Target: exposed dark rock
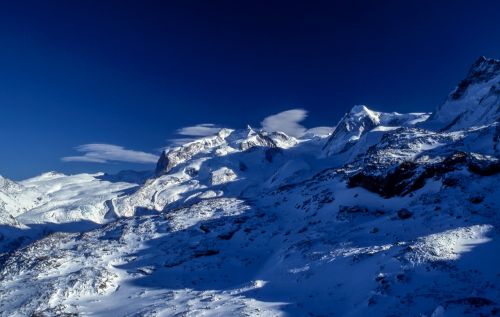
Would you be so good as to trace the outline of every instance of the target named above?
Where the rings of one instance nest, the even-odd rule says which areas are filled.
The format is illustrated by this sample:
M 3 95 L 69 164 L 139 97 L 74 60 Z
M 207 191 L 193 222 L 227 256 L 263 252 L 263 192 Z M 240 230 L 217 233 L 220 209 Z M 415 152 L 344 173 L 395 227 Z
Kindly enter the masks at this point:
M 239 164 L 239 170 L 242 171 L 246 171 L 248 169 L 247 165 L 243 162 L 240 161 Z
M 493 161 L 489 160 L 480 160 L 473 156 L 469 157 L 468 166 L 469 171 L 482 176 L 490 176 L 495 174 L 500 173 L 500 160 Z
M 361 172 L 351 176 L 348 180 L 348 186 L 353 187 L 359 186 L 371 191 L 379 194 L 384 197 L 390 197 L 407 193 L 411 191 L 410 189 L 417 189 L 423 186 L 422 177 L 417 176 L 417 164 L 409 161 L 408 162 L 404 162 L 385 175 L 374 175 L 369 173 Z
M 281 152 L 283 151 L 279 148 L 275 147 L 271 147 L 271 148 L 266 149 L 265 153 L 265 157 L 267 161 L 271 163 L 276 155 L 283 153 Z
M 442 182 L 443 184 L 444 185 L 448 187 L 454 187 L 459 184 L 459 179 L 455 177 L 445 177 Z
M 194 257 L 198 258 L 199 257 L 211 256 L 219 254 L 220 252 L 219 250 L 215 250 L 209 249 L 207 250 L 198 250 L 194 252 Z
M 339 213 L 368 213 L 368 209 L 363 207 L 357 206 L 339 206 Z
M 411 218 L 413 215 L 414 214 L 410 211 L 406 209 L 399 209 L 397 213 L 399 219 L 405 220 Z
M 342 220 L 349 219 L 358 215 L 364 215 L 369 214 L 369 210 L 367 208 L 359 206 L 339 206 L 339 210 L 336 218 Z
M 421 188 L 425 185 L 426 179 L 438 176 L 442 176 L 449 172 L 456 170 L 463 167 L 467 167 L 469 171 L 479 175 L 486 176 L 496 174 L 500 172 L 500 160 L 461 152 L 456 152 L 446 158 L 442 162 L 431 164 L 418 164 L 412 161 L 407 161 L 400 164 L 394 168 L 378 174 L 372 172 L 362 171 L 348 178 L 348 186 L 353 187 L 359 186 L 388 198 L 399 195 L 403 196 Z
M 204 231 L 202 232 L 206 233 L 210 232 L 210 229 L 205 224 L 201 224 L 203 225 L 199 225 L 201 226 L 199 227 L 201 231 Z
M 481 307 L 486 306 L 495 305 L 495 302 L 489 299 L 482 297 L 468 297 L 464 298 L 447 301 L 447 304 L 466 304 L 478 308 L 476 307 Z
M 161 154 L 156 166 L 155 172 L 157 175 L 164 174 L 168 173 L 173 167 L 169 159 L 168 159 L 166 151 L 163 151 Z
M 479 204 L 483 202 L 484 198 L 485 197 L 479 196 L 474 196 L 470 198 L 469 201 L 474 204 Z
M 184 171 L 186 174 L 192 177 L 196 177 L 198 174 L 198 170 L 192 167 L 187 167 Z
M 301 228 L 298 232 L 297 230 L 297 233 L 303 233 L 307 231 L 307 227 L 305 227 Z
M 218 235 L 218 238 L 222 240 L 230 240 L 234 235 L 237 231 L 238 230 L 232 230 L 234 231 L 230 231 L 226 233 Z
M 164 264 L 164 267 L 171 268 L 177 266 L 178 266 L 184 263 L 186 261 L 175 261 L 173 262 L 169 262 Z

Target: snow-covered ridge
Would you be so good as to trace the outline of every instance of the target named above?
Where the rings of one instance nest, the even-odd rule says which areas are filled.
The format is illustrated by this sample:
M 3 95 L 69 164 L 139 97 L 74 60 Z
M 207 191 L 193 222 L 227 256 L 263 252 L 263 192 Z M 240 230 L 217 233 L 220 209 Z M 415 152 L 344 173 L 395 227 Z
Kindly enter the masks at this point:
M 216 134 L 212 136 L 204 137 L 175 148 L 163 151 L 156 167 L 156 174 L 159 175 L 168 173 L 176 166 L 191 159 L 200 153 L 205 153 L 214 151 L 214 155 L 221 156 L 231 153 L 248 150 L 254 147 L 285 148 L 291 147 L 297 143 L 296 139 L 281 132 L 275 132 L 257 131 L 249 126 L 245 129 L 240 130 L 222 129 Z

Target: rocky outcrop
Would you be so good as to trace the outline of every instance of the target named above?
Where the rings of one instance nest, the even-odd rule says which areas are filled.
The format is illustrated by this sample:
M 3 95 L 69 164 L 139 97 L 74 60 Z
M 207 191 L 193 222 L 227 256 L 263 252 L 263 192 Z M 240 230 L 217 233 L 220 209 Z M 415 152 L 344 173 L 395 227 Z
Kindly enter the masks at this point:
M 466 168 L 473 173 L 484 176 L 489 176 L 500 173 L 500 160 L 495 158 L 473 153 L 456 152 L 438 163 L 420 164 L 411 161 L 407 161 L 400 164 L 384 173 L 375 173 L 366 171 L 362 171 L 353 175 L 348 178 L 348 186 L 353 187 L 359 186 L 376 193 L 386 198 L 397 196 L 403 196 L 408 194 L 423 187 L 427 179 L 434 177 L 442 177 L 446 174 L 461 168 Z
M 237 178 L 237 176 L 234 171 L 229 168 L 225 167 L 223 167 L 211 173 L 211 184 L 214 186 L 224 184 L 233 181 Z

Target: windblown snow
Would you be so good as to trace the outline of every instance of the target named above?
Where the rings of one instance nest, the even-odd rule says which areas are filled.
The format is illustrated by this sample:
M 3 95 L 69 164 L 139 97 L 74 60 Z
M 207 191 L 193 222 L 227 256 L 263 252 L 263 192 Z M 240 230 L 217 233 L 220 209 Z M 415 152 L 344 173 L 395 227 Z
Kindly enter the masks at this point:
M 481 57 L 444 103 L 432 113 L 385 113 L 372 110 L 365 106 L 356 106 L 340 120 L 332 134 L 325 136 L 307 134 L 301 138 L 250 128 L 237 130 L 223 129 L 216 134 L 163 151 L 154 172 L 124 172 L 117 175 L 97 174 L 64 175 L 53 171 L 19 183 L 0 177 L 0 316 L 9 316 L 435 316 L 491 316 L 500 314 L 500 232 L 499 83 L 500 61 Z

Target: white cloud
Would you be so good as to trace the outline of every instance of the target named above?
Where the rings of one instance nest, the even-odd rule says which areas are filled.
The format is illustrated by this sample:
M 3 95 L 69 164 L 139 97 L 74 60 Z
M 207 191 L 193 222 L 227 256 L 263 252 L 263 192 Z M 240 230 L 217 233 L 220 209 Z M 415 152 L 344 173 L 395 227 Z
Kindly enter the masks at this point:
M 193 141 L 197 139 L 195 138 L 173 138 L 168 140 L 168 141 L 170 144 L 171 145 L 164 148 L 169 148 L 172 146 L 180 146 Z
M 306 132 L 306 128 L 298 123 L 304 120 L 307 116 L 307 111 L 303 109 L 293 109 L 284 111 L 277 114 L 266 117 L 261 123 L 264 130 L 271 132 L 276 131 L 280 131 L 292 136 L 299 137 Z
M 220 128 L 213 124 L 209 123 L 203 123 L 205 124 L 200 124 L 193 126 L 184 127 L 177 130 L 176 132 L 178 135 L 189 136 L 193 136 L 198 137 L 207 136 L 215 134 L 220 131 L 221 128 Z
M 199 124 L 192 126 L 184 127 L 177 130 L 176 134 L 183 137 L 174 138 L 166 140 L 171 144 L 167 148 L 184 145 L 185 144 L 193 141 L 199 138 L 213 135 L 219 132 L 222 128 L 210 123 L 202 123 L 204 124 Z
M 315 127 L 307 130 L 304 134 L 321 136 L 326 136 L 330 134 L 334 131 L 335 127 L 319 126 L 319 127 Z
M 83 155 L 63 157 L 61 160 L 65 162 L 83 162 L 106 163 L 110 161 L 114 161 L 138 163 L 142 163 L 147 164 L 152 163 L 156 163 L 158 159 L 157 155 L 144 152 L 126 149 L 121 146 L 109 144 L 87 144 L 76 147 L 77 152 L 85 153 Z

